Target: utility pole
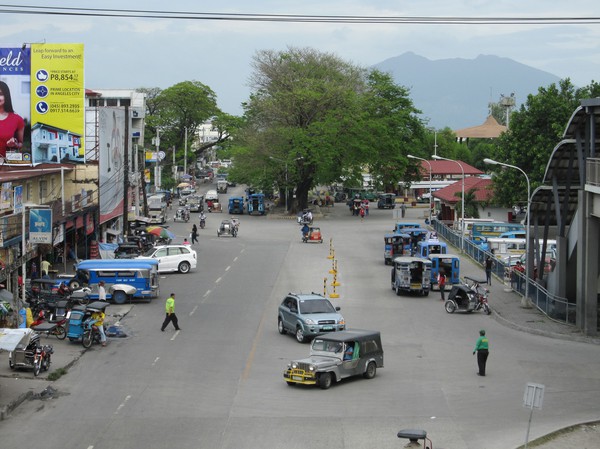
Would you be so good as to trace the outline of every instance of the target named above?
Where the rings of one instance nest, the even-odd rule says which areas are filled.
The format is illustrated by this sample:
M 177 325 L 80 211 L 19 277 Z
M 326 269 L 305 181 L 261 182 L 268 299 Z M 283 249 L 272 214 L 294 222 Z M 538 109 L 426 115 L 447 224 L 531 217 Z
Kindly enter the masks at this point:
M 129 127 L 130 115 L 129 106 L 125 106 L 125 137 L 123 157 L 124 162 L 123 167 L 123 175 L 124 183 L 123 187 L 124 191 L 123 204 L 123 237 L 125 238 L 129 233 L 129 222 L 128 218 L 129 208 L 129 134 Z

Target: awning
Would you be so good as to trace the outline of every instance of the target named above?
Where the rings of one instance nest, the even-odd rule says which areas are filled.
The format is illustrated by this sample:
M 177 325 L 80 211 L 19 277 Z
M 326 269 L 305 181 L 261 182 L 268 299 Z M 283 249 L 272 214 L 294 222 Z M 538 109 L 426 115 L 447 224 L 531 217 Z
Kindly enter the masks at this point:
M 25 328 L 12 329 L 6 328 L 0 328 L 0 350 L 10 351 L 8 352 L 14 351 L 17 346 L 25 339 L 29 339 L 33 329 Z

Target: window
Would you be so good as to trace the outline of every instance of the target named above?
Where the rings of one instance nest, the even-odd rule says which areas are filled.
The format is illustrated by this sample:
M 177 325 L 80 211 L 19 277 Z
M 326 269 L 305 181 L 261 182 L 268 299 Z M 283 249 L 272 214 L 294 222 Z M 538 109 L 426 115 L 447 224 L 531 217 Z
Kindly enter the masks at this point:
M 41 202 L 46 202 L 47 192 L 48 194 L 47 189 L 48 189 L 46 180 L 40 180 L 39 183 L 39 201 Z
M 167 248 L 163 248 L 163 249 L 158 250 L 154 255 L 155 258 L 162 257 L 163 257 L 167 256 L 168 252 Z
M 118 99 L 106 99 L 106 106 L 118 106 Z

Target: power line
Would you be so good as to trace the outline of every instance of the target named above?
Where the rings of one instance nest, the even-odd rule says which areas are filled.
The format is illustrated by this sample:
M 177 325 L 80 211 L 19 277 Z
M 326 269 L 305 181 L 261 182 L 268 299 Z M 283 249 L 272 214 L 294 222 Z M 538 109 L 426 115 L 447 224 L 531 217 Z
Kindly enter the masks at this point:
M 307 15 L 283 14 L 229 13 L 208 13 L 185 11 L 173 11 L 129 9 L 83 8 L 63 7 L 29 6 L 7 4 L 0 6 L 0 13 L 75 16 L 102 17 L 189 20 L 222 21 L 266 22 L 325 23 L 364 24 L 410 24 L 433 25 L 547 25 L 559 24 L 566 25 L 596 24 L 600 23 L 600 17 L 559 16 L 555 17 L 533 17 L 529 16 L 517 17 L 495 16 L 486 17 L 442 16 L 365 16 L 343 15 Z

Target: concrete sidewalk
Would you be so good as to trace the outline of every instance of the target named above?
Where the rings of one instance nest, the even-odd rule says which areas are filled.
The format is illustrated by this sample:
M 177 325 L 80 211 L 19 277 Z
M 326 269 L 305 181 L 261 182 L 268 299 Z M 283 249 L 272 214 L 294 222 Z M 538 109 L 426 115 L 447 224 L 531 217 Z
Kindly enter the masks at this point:
M 42 344 L 48 344 L 53 346 L 54 352 L 51 358 L 51 366 L 49 372 L 41 372 L 38 377 L 35 377 L 32 370 L 20 369 L 11 370 L 9 366 L 9 352 L 0 352 L 0 420 L 4 420 L 16 407 L 24 401 L 37 398 L 41 399 L 53 396 L 52 381 L 48 381 L 48 375 L 62 368 L 67 370 L 79 360 L 87 350 L 78 342 L 72 342 L 67 338 L 62 341 L 53 336 L 42 335 L 41 340 Z M 106 311 L 105 330 L 111 325 L 117 324 L 134 306 L 130 304 L 122 305 L 111 304 Z M 111 338 L 108 338 L 107 349 L 94 344 L 89 351 L 108 349 L 111 343 Z

